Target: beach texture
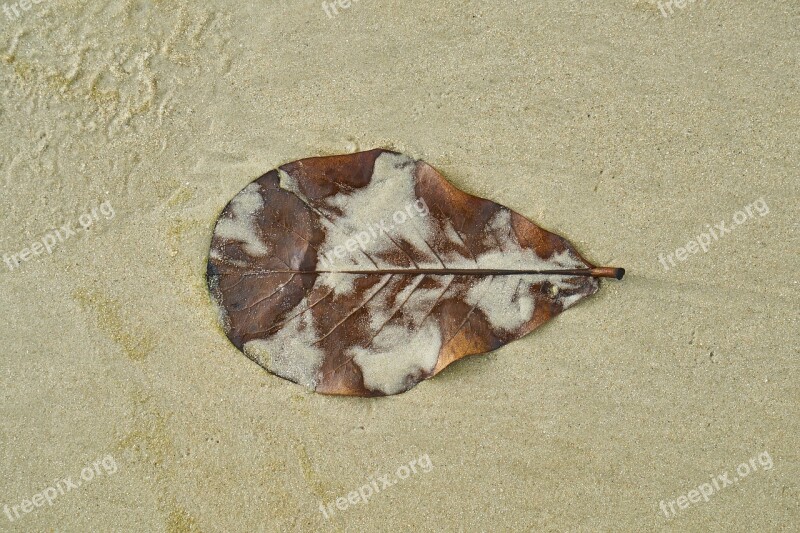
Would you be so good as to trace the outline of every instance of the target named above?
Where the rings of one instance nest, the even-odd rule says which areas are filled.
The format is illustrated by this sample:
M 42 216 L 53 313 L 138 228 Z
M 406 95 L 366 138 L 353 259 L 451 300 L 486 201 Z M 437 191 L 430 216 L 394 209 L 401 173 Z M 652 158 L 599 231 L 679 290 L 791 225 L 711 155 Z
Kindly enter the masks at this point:
M 797 531 L 800 526 L 800 437 L 798 233 L 800 117 L 800 6 L 793 2 L 752 1 L 438 2 L 377 0 L 243 2 L 16 0 L 0 13 L 0 254 L 0 332 L 4 361 L 0 387 L 0 531 L 703 531 Z M 428 162 L 460 189 L 506 206 L 570 241 L 592 264 L 625 267 L 625 280 L 603 280 L 599 291 L 532 333 L 489 354 L 465 358 L 406 393 L 384 398 L 327 397 L 268 373 L 232 346 L 221 329 L 204 279 L 214 223 L 231 198 L 265 172 L 296 159 L 374 149 L 394 150 Z

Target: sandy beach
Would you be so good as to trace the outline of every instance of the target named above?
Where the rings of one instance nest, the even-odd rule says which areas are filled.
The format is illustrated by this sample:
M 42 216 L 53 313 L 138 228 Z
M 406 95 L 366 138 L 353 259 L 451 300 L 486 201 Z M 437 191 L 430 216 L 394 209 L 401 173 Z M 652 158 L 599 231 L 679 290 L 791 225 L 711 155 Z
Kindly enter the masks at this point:
M 0 14 L 0 255 L 0 331 L 4 360 L 0 387 L 0 531 L 163 531 L 167 532 L 304 531 L 797 531 L 800 527 L 800 436 L 798 239 L 800 100 L 798 95 L 800 4 L 768 1 L 611 0 L 602 2 L 444 2 L 362 0 L 245 2 L 14 0 Z M 592 263 L 626 268 L 624 281 L 604 280 L 597 293 L 526 336 L 488 354 L 465 358 L 404 394 L 381 398 L 327 397 L 270 374 L 234 348 L 220 329 L 205 279 L 212 230 L 221 211 L 234 195 L 263 173 L 293 160 L 373 149 L 391 149 L 428 162 L 460 189 L 506 206 L 569 240 Z

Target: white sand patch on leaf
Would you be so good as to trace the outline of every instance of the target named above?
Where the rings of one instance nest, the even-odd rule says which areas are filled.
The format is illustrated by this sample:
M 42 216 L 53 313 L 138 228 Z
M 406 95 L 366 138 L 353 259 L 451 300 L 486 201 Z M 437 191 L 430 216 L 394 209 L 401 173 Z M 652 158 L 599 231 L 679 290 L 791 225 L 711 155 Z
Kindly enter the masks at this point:
M 340 210 L 343 214 L 332 219 L 333 229 L 329 223 L 324 223 L 327 230 L 326 239 L 320 249 L 326 258 L 326 264 L 331 270 L 352 268 L 353 264 L 361 268 L 385 268 L 396 266 L 379 258 L 380 254 L 397 248 L 396 242 L 404 240 L 433 258 L 418 265 L 428 267 L 442 266 L 435 258 L 424 241 L 430 238 L 432 227 L 424 214 L 425 208 L 419 203 L 420 209 L 413 207 L 418 200 L 415 194 L 415 160 L 402 154 L 383 153 L 376 159 L 370 183 L 365 187 L 352 192 L 338 194 L 326 200 L 327 204 Z M 336 284 L 338 294 L 348 286 Z M 336 249 L 342 257 L 336 257 Z M 360 241 L 356 241 L 357 236 L 361 237 Z
M 251 183 L 236 195 L 231 201 L 232 218 L 224 218 L 219 220 L 215 229 L 215 236 L 225 239 L 244 243 L 243 249 L 252 256 L 262 256 L 268 254 L 269 250 L 258 234 L 255 222 L 255 215 L 263 206 L 263 199 L 259 191 L 261 187 L 255 183 Z
M 486 246 L 495 247 L 499 244 L 502 250 L 506 245 L 506 240 L 511 240 L 515 238 L 510 234 L 511 218 L 511 211 L 507 209 L 501 209 L 488 221 L 484 228 L 484 237 L 483 241 Z
M 300 189 L 296 179 L 283 170 L 279 169 L 277 170 L 279 177 L 279 187 L 294 194 L 308 206 L 316 211 L 307 197 Z
M 353 244 L 353 234 L 348 233 L 349 229 L 345 226 L 332 222 L 328 215 L 317 209 L 300 189 L 296 179 L 283 170 L 278 169 L 281 188 L 294 194 L 310 208 L 318 217 L 319 222 L 325 230 L 326 241 L 319 246 L 318 251 L 317 264 L 318 270 L 333 271 L 320 279 L 317 283 L 334 289 L 334 296 L 351 293 L 358 276 L 351 274 L 344 274 L 336 272 L 343 270 L 374 269 L 376 264 L 381 265 L 378 259 L 371 260 L 364 251 Z M 341 244 L 342 248 L 339 252 L 339 258 L 334 252 L 335 248 Z M 349 241 L 351 250 L 346 249 Z
M 406 220 L 403 224 L 393 229 L 390 233 L 397 240 L 401 238 L 416 249 L 424 254 L 424 259 L 417 258 L 416 262 L 419 268 L 446 268 L 447 266 L 433 250 L 433 225 L 427 218 L 421 217 L 417 212 L 412 209 L 411 211 L 415 216 Z
M 562 298 L 563 311 L 567 309 L 573 305 L 579 300 L 586 295 L 579 293 L 571 295 Z
M 493 328 L 508 331 L 513 331 L 532 319 L 535 311 L 535 297 L 530 294 L 531 286 L 547 280 L 560 291 L 575 288 L 574 284 L 568 282 L 565 275 L 542 275 L 496 276 L 483 279 L 476 283 L 468 290 L 465 300 L 470 306 L 475 306 L 484 313 Z M 521 247 L 514 237 L 512 232 L 508 232 L 510 239 L 503 243 L 503 250 L 492 250 L 480 255 L 476 258 L 479 268 L 490 269 L 533 270 L 587 268 L 585 264 L 567 250 L 554 254 L 549 259 L 542 259 L 533 250 Z M 487 227 L 499 231 L 511 223 L 509 210 L 501 210 L 487 223 Z M 460 268 L 468 268 L 473 262 L 461 261 Z M 582 296 L 569 300 L 571 305 Z
M 354 286 L 357 279 L 363 275 L 357 274 L 353 274 L 334 272 L 319 278 L 315 286 L 322 286 L 334 289 L 333 296 L 336 297 L 345 294 L 349 294 L 354 290 Z
M 403 154 L 383 153 L 376 159 L 369 185 L 349 193 L 340 193 L 325 200 L 328 204 L 341 210 L 343 215 L 336 218 L 335 223 L 350 235 L 374 226 L 379 226 L 382 220 L 392 223 L 391 218 L 396 209 L 416 201 L 414 172 L 415 168 L 413 159 Z
M 414 277 L 412 281 L 397 294 L 396 300 L 399 304 L 408 299 L 417 287 L 422 281 L 425 277 L 425 275 L 419 275 Z
M 518 276 L 495 276 L 482 279 L 470 288 L 467 295 L 466 302 L 471 306 L 476 306 L 486 314 L 493 328 L 511 331 L 519 327 L 532 318 L 535 308 L 535 298 L 527 291 L 531 284 L 523 280 Z
M 449 242 L 458 244 L 460 249 L 464 249 L 468 254 L 465 256 L 456 252 L 449 253 L 445 261 L 449 266 L 453 266 L 451 264 L 459 263 L 463 264 L 464 260 L 468 261 L 471 267 L 474 268 L 476 264 L 469 252 L 468 248 L 460 234 L 456 230 L 451 221 L 447 219 L 444 225 L 444 232 Z
M 319 373 L 324 357 L 324 352 L 313 344 L 318 339 L 308 312 L 287 323 L 274 334 L 268 338 L 251 340 L 244 344 L 243 352 L 260 365 L 274 374 L 306 386 L 314 391 L 317 384 Z
M 367 304 L 367 310 L 369 314 L 369 326 L 374 334 L 392 317 L 402 308 L 414 316 L 424 312 L 426 296 L 433 291 L 418 289 L 419 284 L 423 281 L 426 275 L 417 275 L 412 278 L 408 276 L 396 277 L 397 283 L 404 283 L 405 285 L 396 296 L 393 302 L 389 302 L 390 294 L 389 287 L 376 297 Z
M 388 325 L 375 337 L 369 349 L 355 347 L 350 350 L 350 355 L 354 355 L 354 361 L 361 368 L 365 386 L 370 389 L 379 391 L 385 394 L 394 394 L 405 390 L 408 376 L 420 371 L 431 372 L 436 365 L 441 347 L 441 337 L 438 327 L 432 323 L 429 323 L 413 333 L 403 326 Z
M 258 339 L 256 340 L 251 340 L 244 344 L 243 349 L 244 353 L 259 365 L 265 368 L 270 368 L 271 358 L 270 350 L 271 344 L 265 340 Z

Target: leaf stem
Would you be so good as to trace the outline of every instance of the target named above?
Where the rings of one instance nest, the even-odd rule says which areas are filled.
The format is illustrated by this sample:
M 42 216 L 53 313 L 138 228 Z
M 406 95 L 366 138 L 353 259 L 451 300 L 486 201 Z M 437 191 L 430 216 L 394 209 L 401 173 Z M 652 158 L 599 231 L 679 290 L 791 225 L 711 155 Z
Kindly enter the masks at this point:
M 531 270 L 497 269 L 427 269 L 423 268 L 403 269 L 344 270 L 338 271 L 323 270 L 313 271 L 285 270 L 270 271 L 276 273 L 299 274 L 366 274 L 382 275 L 386 274 L 399 275 L 465 275 L 484 276 L 488 275 L 497 276 L 520 275 L 555 275 L 578 276 L 589 276 L 599 278 L 613 278 L 621 280 L 625 272 L 624 268 L 612 267 L 592 267 L 594 268 L 575 269 Z

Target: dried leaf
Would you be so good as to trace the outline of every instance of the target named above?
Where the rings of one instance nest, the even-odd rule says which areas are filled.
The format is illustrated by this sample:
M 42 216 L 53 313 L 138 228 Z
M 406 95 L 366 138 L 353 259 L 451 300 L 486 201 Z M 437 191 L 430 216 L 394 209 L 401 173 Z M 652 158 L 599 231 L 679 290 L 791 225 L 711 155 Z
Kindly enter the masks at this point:
M 208 287 L 218 307 L 224 331 L 235 346 L 268 371 L 321 393 L 368 396 L 402 393 L 463 356 L 487 352 L 519 338 L 599 288 L 598 277 L 622 277 L 622 269 L 592 266 L 564 239 L 541 228 L 508 208 L 459 191 L 428 164 L 397 153 L 379 149 L 355 154 L 304 159 L 287 164 L 260 177 L 237 194 L 221 213 L 213 234 L 208 265 Z

